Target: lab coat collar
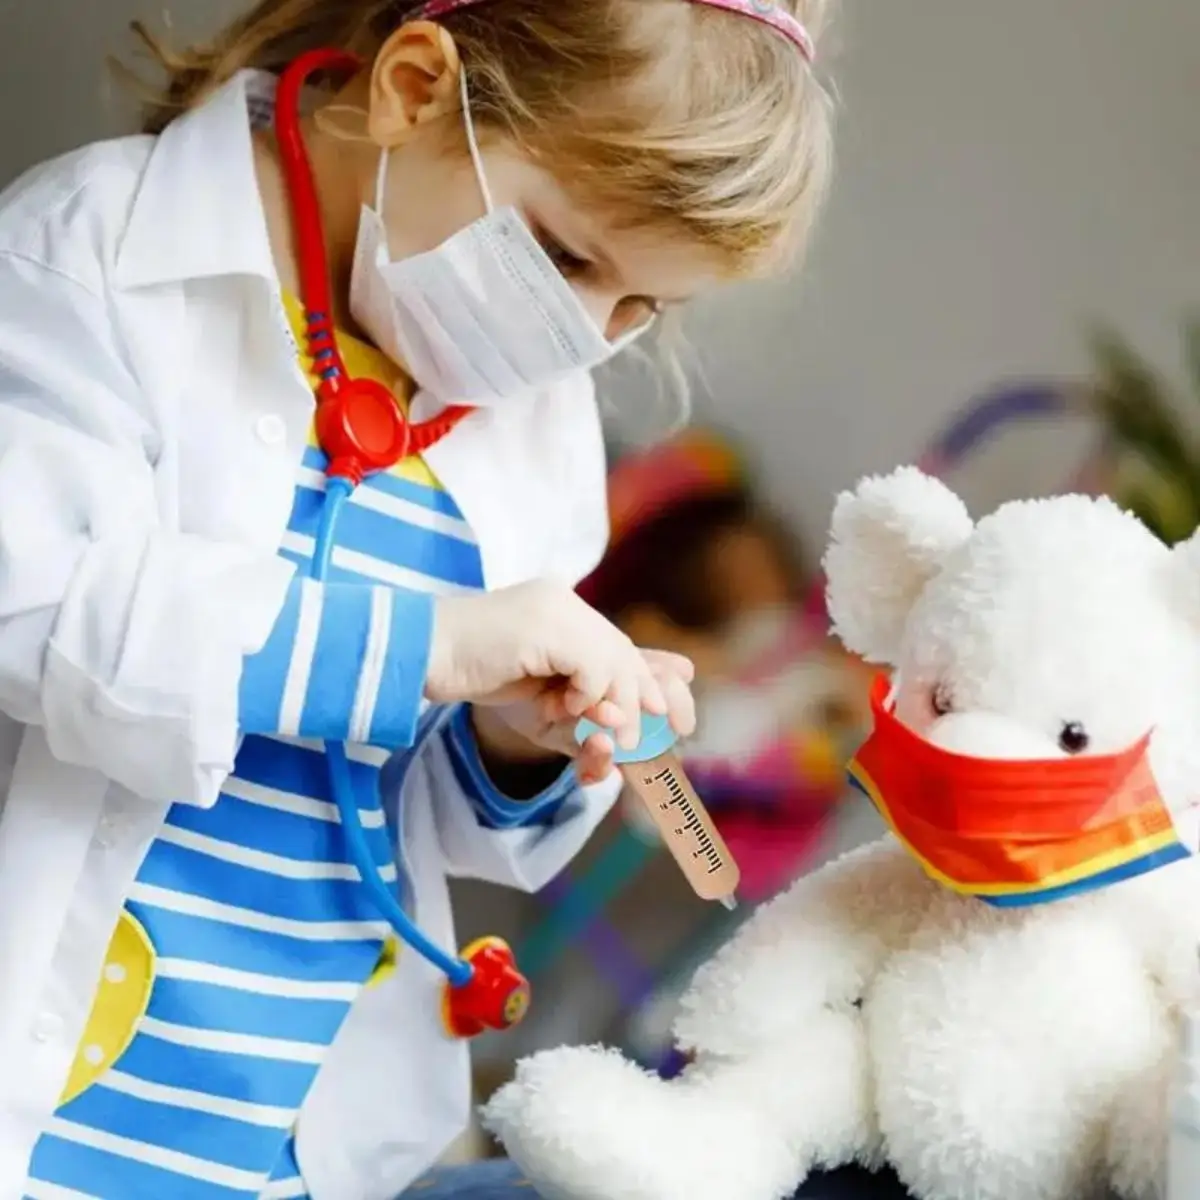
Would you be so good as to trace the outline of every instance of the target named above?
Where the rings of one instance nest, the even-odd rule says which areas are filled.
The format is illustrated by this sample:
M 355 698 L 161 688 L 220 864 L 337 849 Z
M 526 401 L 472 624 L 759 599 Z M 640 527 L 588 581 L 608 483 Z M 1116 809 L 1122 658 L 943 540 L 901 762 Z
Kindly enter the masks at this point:
M 240 72 L 198 107 L 178 117 L 159 136 L 140 185 L 116 263 L 117 286 L 130 289 L 228 275 L 260 276 L 274 285 L 276 276 L 254 164 L 251 125 L 268 121 L 277 80 L 269 73 L 246 70 Z

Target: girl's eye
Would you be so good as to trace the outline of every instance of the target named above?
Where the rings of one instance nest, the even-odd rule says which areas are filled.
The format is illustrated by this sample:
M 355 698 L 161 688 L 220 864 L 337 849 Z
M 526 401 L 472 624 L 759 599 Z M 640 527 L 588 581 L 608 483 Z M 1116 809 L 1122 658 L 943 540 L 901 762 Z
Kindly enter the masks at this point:
M 593 264 L 571 251 L 544 229 L 538 229 L 536 236 L 543 249 L 558 270 L 567 278 L 576 277 L 587 272 Z
M 938 717 L 944 716 L 952 711 L 952 698 L 949 691 L 945 686 L 939 684 L 934 687 L 931 693 L 930 702 L 933 713 Z

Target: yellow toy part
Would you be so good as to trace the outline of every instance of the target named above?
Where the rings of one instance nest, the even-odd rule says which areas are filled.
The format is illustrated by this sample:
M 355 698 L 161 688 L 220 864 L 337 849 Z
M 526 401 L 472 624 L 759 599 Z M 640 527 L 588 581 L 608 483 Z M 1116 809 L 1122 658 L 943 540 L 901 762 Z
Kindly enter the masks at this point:
M 155 976 L 155 950 L 143 926 L 129 912 L 123 912 L 110 942 L 92 1008 L 60 1102 L 60 1107 L 77 1098 L 100 1079 L 128 1048 L 148 1007 Z
M 372 987 L 393 975 L 396 971 L 399 953 L 399 946 L 397 938 L 393 935 L 386 940 L 379 959 L 370 977 L 367 982 L 366 987 Z

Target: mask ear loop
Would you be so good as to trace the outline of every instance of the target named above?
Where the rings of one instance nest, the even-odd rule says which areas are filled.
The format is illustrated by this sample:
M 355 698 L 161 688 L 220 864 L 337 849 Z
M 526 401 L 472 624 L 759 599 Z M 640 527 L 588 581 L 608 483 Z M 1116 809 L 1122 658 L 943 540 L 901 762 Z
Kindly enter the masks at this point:
M 490 214 L 495 207 L 483 166 L 481 154 L 470 109 L 469 94 L 465 69 L 460 66 L 459 75 L 459 84 L 465 131 L 470 155 L 486 211 Z M 377 176 L 375 194 L 375 211 L 382 218 L 389 153 L 385 147 L 381 152 Z
M 470 155 L 486 210 L 490 214 L 493 210 L 494 206 L 483 165 L 470 108 L 469 94 L 465 69 L 460 64 L 459 77 L 460 91 L 465 131 Z
M 375 211 L 381 221 L 383 218 L 383 203 L 389 159 L 389 150 L 385 147 L 381 150 L 377 172 L 374 206 Z

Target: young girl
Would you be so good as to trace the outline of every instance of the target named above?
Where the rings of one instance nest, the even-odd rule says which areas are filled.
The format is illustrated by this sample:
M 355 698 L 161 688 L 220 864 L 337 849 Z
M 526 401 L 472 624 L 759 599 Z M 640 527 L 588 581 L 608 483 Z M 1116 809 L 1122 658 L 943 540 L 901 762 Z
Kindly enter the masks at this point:
M 463 873 L 534 889 L 564 866 L 614 800 L 609 737 L 576 746 L 571 730 L 585 712 L 632 745 L 642 710 L 668 713 L 681 733 L 692 727 L 688 661 L 640 650 L 569 590 L 599 560 L 605 537 L 603 451 L 588 372 L 670 309 L 719 282 L 777 269 L 802 245 L 828 172 L 828 103 L 812 67 L 821 0 L 433 0 L 265 0 L 206 47 L 158 55 L 170 78 L 141 136 L 90 147 L 29 173 L 0 198 L 0 1047 L 0 1195 L 33 1200 L 391 1199 L 416 1178 L 466 1122 L 468 1036 L 519 1019 L 527 997 L 501 945 L 453 953 L 445 877 Z M 318 85 L 301 121 L 301 84 Z

